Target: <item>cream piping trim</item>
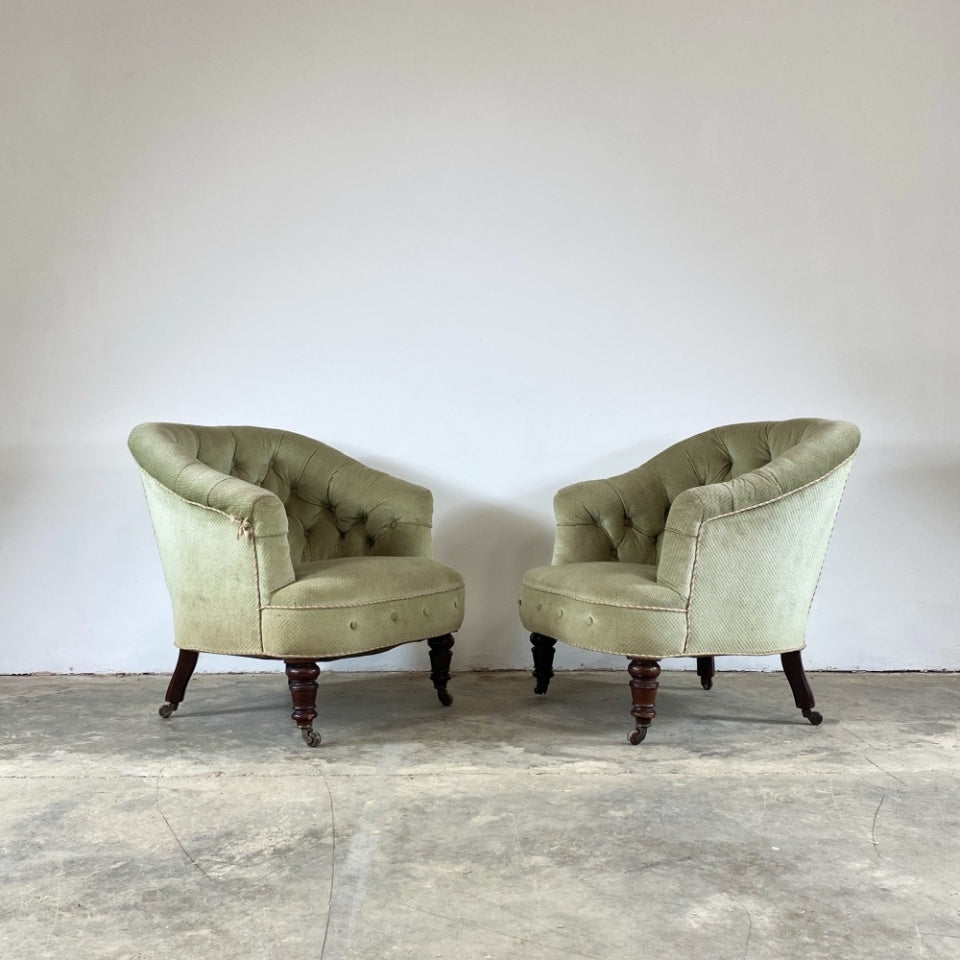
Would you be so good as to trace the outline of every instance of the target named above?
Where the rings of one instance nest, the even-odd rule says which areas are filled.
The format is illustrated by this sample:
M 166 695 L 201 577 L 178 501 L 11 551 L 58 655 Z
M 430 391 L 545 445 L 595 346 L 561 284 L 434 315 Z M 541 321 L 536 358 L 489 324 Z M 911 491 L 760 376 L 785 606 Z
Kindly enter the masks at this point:
M 422 598 L 422 597 L 435 596 L 447 593 L 455 593 L 461 591 L 463 587 L 452 587 L 412 594 L 407 594 L 395 597 L 388 597 L 381 599 L 362 602 L 351 602 L 340 604 L 310 605 L 300 605 L 268 604 L 263 607 L 263 611 L 274 610 L 308 610 L 347 609 L 357 607 L 362 607 Z
M 623 604 L 597 600 L 597 599 L 577 596 L 571 593 L 565 593 L 540 587 L 525 586 L 526 590 L 543 593 L 594 605 L 619 609 L 629 609 L 662 612 L 684 613 L 686 608 L 682 605 L 675 607 Z

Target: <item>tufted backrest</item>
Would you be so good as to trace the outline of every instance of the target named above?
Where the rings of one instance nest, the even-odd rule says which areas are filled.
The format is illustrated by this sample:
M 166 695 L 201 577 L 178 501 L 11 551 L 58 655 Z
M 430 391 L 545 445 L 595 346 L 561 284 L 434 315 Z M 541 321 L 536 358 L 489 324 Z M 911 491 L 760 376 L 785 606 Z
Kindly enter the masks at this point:
M 203 464 L 224 478 L 230 477 L 273 494 L 281 503 L 288 522 L 286 530 L 292 563 L 365 555 L 429 555 L 432 497 L 428 490 L 370 468 L 331 447 L 296 433 L 259 427 L 199 426 L 175 424 L 143 424 L 131 433 L 130 447 L 141 466 L 157 480 L 181 495 L 208 505 L 210 486 L 219 482 L 197 469 Z M 201 484 L 190 483 L 200 473 Z
M 851 423 L 809 419 L 721 426 L 674 445 L 635 470 L 604 480 L 590 481 L 565 488 L 554 498 L 557 517 L 554 564 L 606 561 L 656 565 L 656 582 L 686 599 L 684 655 L 774 653 L 802 648 L 805 626 L 841 498 L 859 440 L 859 430 Z
M 859 430 L 851 423 L 818 419 L 796 419 L 785 421 L 745 423 L 718 427 L 674 444 L 639 467 L 608 479 L 574 484 L 559 491 L 555 499 L 558 528 L 554 554 L 554 563 L 573 562 L 586 559 L 655 564 L 659 561 L 663 537 L 674 502 L 689 490 L 707 487 L 729 500 L 729 508 L 774 497 L 821 477 L 854 454 L 859 441 Z
M 290 432 L 252 427 L 210 427 L 146 422 L 133 429 L 128 444 L 139 465 L 173 609 L 178 645 L 214 652 L 255 655 L 263 652 L 261 612 L 275 592 L 297 579 L 297 566 L 305 562 L 363 555 L 430 557 L 431 551 L 432 494 L 424 488 L 367 467 L 327 445 Z

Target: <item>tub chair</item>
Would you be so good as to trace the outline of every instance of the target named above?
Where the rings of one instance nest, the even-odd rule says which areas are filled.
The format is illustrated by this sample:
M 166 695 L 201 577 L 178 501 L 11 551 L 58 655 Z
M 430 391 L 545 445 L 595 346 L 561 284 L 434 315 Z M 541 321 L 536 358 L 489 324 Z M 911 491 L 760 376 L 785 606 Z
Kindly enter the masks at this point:
M 678 443 L 636 469 L 612 478 L 578 483 L 560 490 L 555 496 L 556 531 L 552 565 L 529 570 L 522 580 L 520 619 L 531 635 L 537 695 L 547 692 L 557 639 L 577 647 L 628 656 L 634 727 L 628 738 L 634 745 L 642 741 L 654 716 L 661 658 L 694 657 L 703 688 L 712 687 L 717 655 L 760 656 L 779 654 L 797 706 L 813 726 L 822 722 L 802 666 L 806 622 L 844 487 L 860 440 L 854 424 L 812 418 L 722 426 Z
M 175 642 L 181 652 L 159 715 L 168 719 L 182 701 L 200 651 L 284 661 L 293 703 L 292 717 L 309 747 L 321 742 L 314 726 L 319 662 L 380 652 L 411 641 L 428 641 L 432 683 L 443 706 L 452 703 L 447 688 L 454 632 L 462 625 L 465 586 L 458 572 L 431 559 L 432 496 L 429 490 L 369 468 L 325 444 L 290 432 L 253 427 L 212 427 L 145 422 L 132 430 L 128 445 L 139 466 L 172 605 Z

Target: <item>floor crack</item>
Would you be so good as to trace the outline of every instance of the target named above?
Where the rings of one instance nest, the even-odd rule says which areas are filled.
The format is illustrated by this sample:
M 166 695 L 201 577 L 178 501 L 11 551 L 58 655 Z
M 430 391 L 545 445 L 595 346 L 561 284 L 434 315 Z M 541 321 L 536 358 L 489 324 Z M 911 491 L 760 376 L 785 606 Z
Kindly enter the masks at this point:
M 868 756 L 864 755 L 865 759 L 883 773 L 891 777 L 900 783 L 906 785 L 906 782 L 894 774 L 879 765 Z
M 876 830 L 879 813 L 885 798 L 885 792 L 883 792 L 873 817 L 871 829 L 871 842 L 874 847 L 875 852 L 879 859 L 879 844 L 876 838 Z
M 336 865 L 336 852 L 337 838 L 333 796 L 326 776 L 321 769 L 320 775 L 327 793 L 330 813 L 331 833 L 331 859 L 327 914 L 319 956 L 319 960 L 323 960 L 327 944 L 331 923 Z
M 743 960 L 747 960 L 749 946 L 752 935 L 752 915 L 747 907 L 741 901 L 736 901 L 742 910 L 746 913 L 748 921 L 748 927 L 744 944 L 743 953 Z
M 185 857 L 208 881 L 213 882 L 213 878 L 206 872 L 200 864 L 187 850 L 169 821 L 160 804 L 160 782 L 163 772 L 161 769 L 156 778 L 156 783 L 155 806 L 170 834 Z

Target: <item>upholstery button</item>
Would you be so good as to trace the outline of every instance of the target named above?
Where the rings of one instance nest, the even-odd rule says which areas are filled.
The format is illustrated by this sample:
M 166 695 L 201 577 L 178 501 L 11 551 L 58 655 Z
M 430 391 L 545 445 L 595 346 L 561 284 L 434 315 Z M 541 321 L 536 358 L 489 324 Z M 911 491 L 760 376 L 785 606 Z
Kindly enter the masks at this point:
M 594 624 L 594 619 L 591 615 L 586 617 L 586 622 L 590 625 Z
M 425 617 L 430 618 L 431 614 L 428 608 L 423 608 L 422 612 Z
M 375 538 L 369 535 L 366 539 L 367 546 L 372 548 L 375 544 Z
M 358 628 L 358 623 L 355 621 L 351 621 L 349 625 L 350 629 L 353 630 L 357 630 Z
M 388 525 L 390 529 L 396 529 L 396 528 L 398 524 L 398 520 L 396 519 L 392 519 L 389 523 L 389 525 Z
M 454 599 L 453 602 L 453 608 L 455 609 L 459 609 L 459 605 L 458 600 Z
M 558 611 L 557 615 L 558 619 L 560 619 L 564 616 L 564 612 L 562 608 L 561 607 Z
M 399 618 L 399 616 L 397 612 L 393 612 L 390 614 L 390 618 L 392 622 L 398 622 Z
M 542 611 L 543 607 L 543 603 L 542 602 L 537 604 L 537 612 Z
M 633 520 L 628 516 L 624 516 L 624 523 L 625 527 L 629 528 L 633 526 Z

